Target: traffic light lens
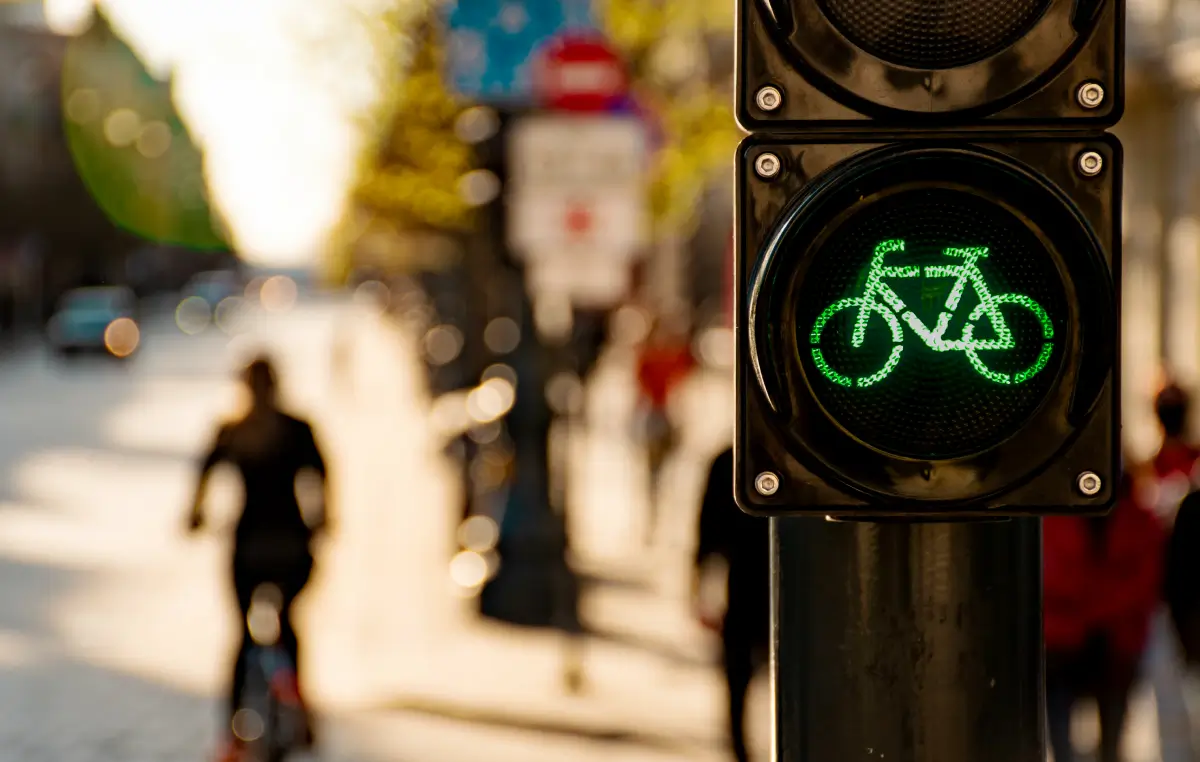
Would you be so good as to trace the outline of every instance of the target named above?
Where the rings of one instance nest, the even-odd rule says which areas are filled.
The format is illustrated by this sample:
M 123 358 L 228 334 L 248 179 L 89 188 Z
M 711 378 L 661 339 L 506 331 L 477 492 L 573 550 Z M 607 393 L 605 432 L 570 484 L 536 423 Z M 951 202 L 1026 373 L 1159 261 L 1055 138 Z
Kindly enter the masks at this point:
M 870 0 L 819 0 L 822 11 L 851 43 L 881 60 L 895 65 L 919 69 L 945 69 L 975 63 L 1011 47 L 1031 30 L 1051 4 L 1051 0 Z
M 949 459 L 978 454 L 1008 439 L 1035 414 L 1056 382 L 1066 339 L 1068 307 L 1062 276 L 1049 249 L 1018 214 L 995 200 L 956 188 L 912 187 L 885 192 L 853 209 L 813 248 L 811 267 L 796 291 L 795 326 L 801 363 L 818 402 L 843 429 L 870 447 L 898 456 L 920 459 Z

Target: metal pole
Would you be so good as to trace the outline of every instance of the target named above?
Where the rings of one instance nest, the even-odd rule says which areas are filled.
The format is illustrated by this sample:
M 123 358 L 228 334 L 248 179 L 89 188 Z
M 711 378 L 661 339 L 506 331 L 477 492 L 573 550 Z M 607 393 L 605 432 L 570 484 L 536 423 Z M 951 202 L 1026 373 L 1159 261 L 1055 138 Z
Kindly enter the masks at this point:
M 1042 762 L 1046 759 L 1041 570 L 1041 521 L 1036 519 L 970 523 L 834 522 L 815 519 L 771 519 L 772 650 L 775 762 L 844 762 L 855 759 L 888 762 Z

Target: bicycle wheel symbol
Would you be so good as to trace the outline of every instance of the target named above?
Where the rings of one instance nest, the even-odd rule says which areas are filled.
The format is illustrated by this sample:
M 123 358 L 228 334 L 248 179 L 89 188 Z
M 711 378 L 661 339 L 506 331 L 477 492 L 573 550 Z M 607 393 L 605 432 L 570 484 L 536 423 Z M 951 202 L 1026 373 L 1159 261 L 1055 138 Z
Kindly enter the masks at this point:
M 1030 297 L 1019 294 L 1009 293 L 993 297 L 989 303 L 980 303 L 970 314 L 963 330 L 964 351 L 973 368 L 981 375 L 996 383 L 1006 385 L 1021 384 L 1031 379 L 1045 368 L 1053 353 L 1053 325 L 1047 312 Z M 1040 324 L 1042 343 L 1038 356 L 1028 367 L 1016 372 L 1003 372 L 990 369 L 979 354 L 979 350 L 1012 350 L 1016 344 L 1011 339 L 1008 343 L 980 341 L 975 340 L 975 328 L 994 310 L 999 310 L 1002 305 L 1015 305 L 1029 311 Z
M 899 320 L 886 306 L 867 297 L 851 297 L 837 302 L 821 313 L 814 325 L 810 338 L 814 361 L 821 374 L 836 384 L 846 387 L 866 388 L 878 383 L 888 376 L 899 364 L 904 346 L 904 334 Z M 864 307 L 870 311 L 866 328 L 868 332 L 880 322 L 874 317 L 879 316 L 891 334 L 892 344 L 889 355 L 881 367 L 873 373 L 852 378 L 839 373 L 830 366 L 820 348 L 822 333 L 834 316 L 846 310 L 860 310 Z M 864 342 L 860 336 L 851 336 L 851 345 L 858 349 Z

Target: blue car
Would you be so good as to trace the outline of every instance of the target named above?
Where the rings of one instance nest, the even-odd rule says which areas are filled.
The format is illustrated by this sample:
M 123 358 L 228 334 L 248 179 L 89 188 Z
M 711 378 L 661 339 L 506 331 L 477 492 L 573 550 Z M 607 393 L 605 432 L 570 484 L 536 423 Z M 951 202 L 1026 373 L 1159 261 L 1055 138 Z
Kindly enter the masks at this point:
M 49 340 L 55 351 L 63 355 L 90 352 L 103 353 L 122 359 L 132 356 L 140 343 L 140 332 L 135 315 L 136 300 L 132 291 L 124 287 L 91 287 L 72 290 L 63 296 L 48 326 Z

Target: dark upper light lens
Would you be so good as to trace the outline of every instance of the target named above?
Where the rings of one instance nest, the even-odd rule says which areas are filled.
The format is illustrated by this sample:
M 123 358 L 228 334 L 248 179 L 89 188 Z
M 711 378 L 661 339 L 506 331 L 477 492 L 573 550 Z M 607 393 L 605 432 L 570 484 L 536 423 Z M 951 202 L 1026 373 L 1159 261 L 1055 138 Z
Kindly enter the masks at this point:
M 822 11 L 851 43 L 870 54 L 890 64 L 920 69 L 946 69 L 978 62 L 1010 47 L 1030 31 L 1050 5 L 1052 0 L 819 0 Z

